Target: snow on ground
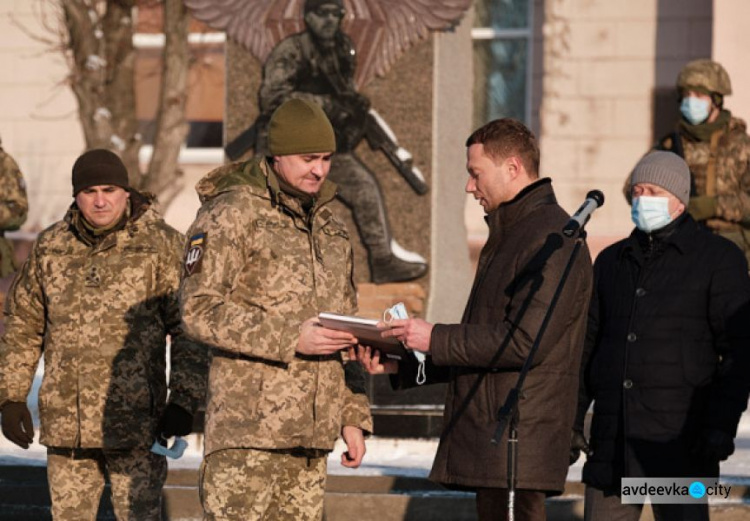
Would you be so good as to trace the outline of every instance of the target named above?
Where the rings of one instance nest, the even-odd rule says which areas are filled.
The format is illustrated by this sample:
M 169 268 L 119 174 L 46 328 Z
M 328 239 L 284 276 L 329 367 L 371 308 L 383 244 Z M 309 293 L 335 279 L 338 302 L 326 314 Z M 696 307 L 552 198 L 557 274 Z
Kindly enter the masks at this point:
M 367 452 L 362 466 L 358 469 L 349 469 L 339 464 L 344 447 L 340 440 L 329 458 L 329 473 L 337 475 L 384 475 L 391 476 L 424 477 L 428 475 L 437 447 L 437 439 L 400 439 L 373 437 L 367 441 Z M 23 450 L 0 436 L 0 465 L 46 465 L 46 449 L 38 443 L 38 422 L 36 398 L 41 378 L 41 368 L 39 370 L 29 400 L 36 429 L 35 443 L 27 450 Z M 735 441 L 736 451 L 721 467 L 722 480 L 733 483 L 750 485 L 750 412 L 746 412 L 743 416 L 738 429 L 738 435 Z M 170 468 L 198 468 L 202 455 L 202 435 L 192 435 L 187 438 L 189 445 L 181 459 L 177 460 L 168 460 Z M 581 481 L 582 459 L 571 467 L 568 476 L 568 481 Z

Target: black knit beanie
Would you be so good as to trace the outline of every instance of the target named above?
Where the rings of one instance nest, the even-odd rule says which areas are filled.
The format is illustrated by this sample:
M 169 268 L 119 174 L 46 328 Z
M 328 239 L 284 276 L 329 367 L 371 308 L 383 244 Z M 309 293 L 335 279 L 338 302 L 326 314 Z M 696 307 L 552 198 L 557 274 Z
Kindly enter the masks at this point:
M 337 6 L 342 9 L 344 8 L 343 0 L 306 0 L 304 7 L 304 15 L 311 11 L 315 10 L 319 7 L 326 4 L 333 4 Z
M 82 190 L 93 186 L 108 185 L 118 186 L 126 189 L 129 188 L 128 172 L 121 159 L 114 153 L 105 149 L 94 149 L 86 152 L 77 159 L 72 170 L 73 197 Z

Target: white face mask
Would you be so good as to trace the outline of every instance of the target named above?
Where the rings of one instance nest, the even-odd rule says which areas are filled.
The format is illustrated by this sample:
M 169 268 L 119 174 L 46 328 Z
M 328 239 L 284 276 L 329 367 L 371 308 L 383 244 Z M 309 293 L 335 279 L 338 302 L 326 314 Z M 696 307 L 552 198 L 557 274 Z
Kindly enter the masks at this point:
M 697 98 L 698 97 L 689 96 L 682 99 L 680 110 L 684 118 L 692 124 L 695 125 L 701 124 L 707 120 L 711 109 L 711 103 L 709 100 Z
M 649 233 L 662 228 L 667 225 L 672 221 L 672 217 L 669 211 L 669 199 L 666 197 L 644 196 L 639 196 L 633 200 L 631 211 L 631 216 L 634 223 L 640 230 Z

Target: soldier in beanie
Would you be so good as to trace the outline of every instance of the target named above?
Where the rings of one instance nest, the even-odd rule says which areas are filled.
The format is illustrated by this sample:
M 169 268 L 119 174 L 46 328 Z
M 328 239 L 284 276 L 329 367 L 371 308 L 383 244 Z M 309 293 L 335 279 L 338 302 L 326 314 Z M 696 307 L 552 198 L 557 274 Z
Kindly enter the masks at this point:
M 34 427 L 26 401 L 40 356 L 44 356 L 44 374 L 39 395 L 40 442 L 47 447 L 47 469 L 54 520 L 95 520 L 106 478 L 111 483 L 112 501 L 117 519 L 161 520 L 161 492 L 167 472 L 166 458 L 151 451 L 154 441 L 191 432 L 192 418 L 204 398 L 208 351 L 182 334 L 177 293 L 182 266 L 183 236 L 164 222 L 155 209 L 151 198 L 129 187 L 127 170 L 118 156 L 109 150 L 91 150 L 80 156 L 73 166 L 72 179 L 74 201 L 64 218 L 40 233 L 9 294 L 5 310 L 5 333 L 0 343 L 0 412 L 4 437 L 25 449 L 34 441 Z M 171 338 L 171 373 L 167 384 L 166 364 L 167 336 Z
M 339 186 L 338 197 L 350 209 L 362 242 L 367 250 L 371 282 L 383 283 L 413 280 L 423 276 L 427 271 L 427 263 L 418 253 L 408 251 L 397 243 L 392 234 L 384 197 L 375 173 L 358 155 L 355 150 L 365 137 L 370 100 L 356 90 L 355 79 L 357 56 L 351 38 L 340 29 L 345 13 L 343 0 L 305 0 L 303 10 L 305 30 L 287 37 L 275 46 L 264 63 L 263 76 L 258 95 L 260 115 L 255 125 L 259 130 L 254 147 L 256 154 L 268 154 L 267 126 L 274 111 L 285 101 L 295 98 L 306 99 L 320 105 L 333 125 L 338 151 L 331 164 L 330 179 Z
M 639 519 L 643 504 L 622 504 L 620 478 L 703 478 L 715 481 L 719 475 L 719 463 L 732 455 L 738 422 L 747 405 L 750 368 L 750 281 L 747 263 L 741 250 L 732 242 L 699 226 L 687 210 L 690 203 L 690 170 L 684 160 L 672 152 L 653 151 L 640 160 L 631 174 L 632 217 L 636 227 L 629 237 L 605 249 L 595 260 L 594 285 L 583 357 L 577 419 L 574 427 L 571 460 L 575 461 L 583 450 L 588 456 L 582 472 L 586 487 L 584 519 Z M 663 520 L 708 520 L 708 503 L 696 504 L 652 504 L 656 518 Z M 584 417 L 593 400 L 593 414 L 589 444 L 583 433 Z
M 365 452 L 364 435 L 373 429 L 360 365 L 345 363 L 340 351 L 358 342 L 351 334 L 321 327 L 316 316 L 321 312 L 355 314 L 357 307 L 352 275 L 352 251 L 348 232 L 330 206 L 337 187 L 327 180 L 336 143 L 332 126 L 322 109 L 315 103 L 293 98 L 275 110 L 269 125 L 269 156 L 223 166 L 207 174 L 196 186 L 202 205 L 189 232 L 180 297 L 184 331 L 212 348 L 205 430 L 205 457 L 200 487 L 205 519 L 280 520 L 322 520 L 327 457 L 340 436 L 348 448 L 342 456 L 343 466 L 359 467 Z
M 686 161 L 692 175 L 692 188 L 687 209 L 694 219 L 712 231 L 736 243 L 750 261 L 750 142 L 745 121 L 734 116 L 724 105 L 724 98 L 732 94 L 730 78 L 726 70 L 717 62 L 707 59 L 698 59 L 687 63 L 680 72 L 676 82 L 677 98 L 681 116 L 673 131 L 659 140 L 655 148 L 675 153 Z M 628 180 L 625 187 L 626 197 L 629 197 L 630 185 Z

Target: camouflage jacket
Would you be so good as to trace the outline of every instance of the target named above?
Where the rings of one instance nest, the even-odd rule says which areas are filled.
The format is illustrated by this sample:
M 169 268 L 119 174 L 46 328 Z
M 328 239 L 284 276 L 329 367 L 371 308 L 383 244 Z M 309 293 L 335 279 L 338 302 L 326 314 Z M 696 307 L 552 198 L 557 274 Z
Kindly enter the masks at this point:
M 73 205 L 64 219 L 41 232 L 9 293 L 5 310 L 6 333 L 0 343 L 0 403 L 26 400 L 40 355 L 44 354 L 44 374 L 39 395 L 41 430 L 40 442 L 48 446 L 119 449 L 151 446 L 157 422 L 167 400 L 166 358 L 168 334 L 171 339 L 170 401 L 194 413 L 204 399 L 208 351 L 185 337 L 181 331 L 177 293 L 182 266 L 183 236 L 165 223 L 142 195 L 132 194 L 133 206 L 132 215 L 125 226 L 94 243 L 84 233 L 79 210 Z
M 7 231 L 17 230 L 27 219 L 28 203 L 24 181 L 18 165 L 11 156 L 0 147 L 0 235 Z M 13 254 L 12 246 L 8 240 L 0 236 L 0 277 L 3 277 L 14 271 Z
M 738 244 L 750 259 L 750 137 L 747 133 L 745 121 L 731 116 L 726 127 L 714 133 L 712 138 L 715 142 L 715 179 L 712 183 L 707 180 L 712 146 L 710 140 L 696 140 L 682 132 L 680 136 L 682 148 L 681 152 L 692 173 L 694 182 L 694 196 L 716 196 L 716 216 L 704 222 L 709 228 Z M 656 148 L 677 151 L 673 134 L 661 140 Z
M 684 153 L 684 157 L 694 177 L 696 191 L 695 195 L 715 195 L 717 199 L 717 220 L 732 223 L 743 223 L 750 228 L 750 137 L 746 132 L 746 123 L 740 119 L 732 117 L 727 127 L 719 137 L 716 149 L 716 184 L 714 189 L 707 186 L 707 170 L 709 162 L 711 145 L 709 141 L 697 141 L 682 137 Z
M 309 218 L 297 200 L 280 191 L 278 181 L 264 158 L 247 162 L 230 164 L 212 171 L 198 183 L 197 190 L 203 204 L 191 229 L 180 296 L 184 329 L 190 336 L 213 346 L 205 429 L 205 454 L 227 448 L 289 448 L 332 449 L 343 425 L 352 425 L 371 432 L 372 426 L 362 370 L 357 364 L 344 364 L 340 353 L 328 356 L 305 356 L 295 354 L 301 323 L 323 311 L 351 314 L 356 310 L 356 296 L 352 278 L 352 250 L 346 229 L 327 205 L 335 196 L 335 185 L 326 181 Z

